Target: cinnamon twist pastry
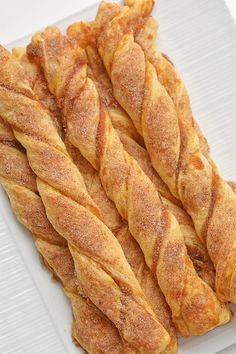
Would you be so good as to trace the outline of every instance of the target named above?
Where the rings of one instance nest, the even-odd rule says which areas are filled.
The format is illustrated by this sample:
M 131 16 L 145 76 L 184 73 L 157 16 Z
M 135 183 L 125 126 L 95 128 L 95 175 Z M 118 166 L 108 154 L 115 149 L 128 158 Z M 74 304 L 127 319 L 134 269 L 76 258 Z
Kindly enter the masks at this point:
M 153 65 L 157 71 L 157 74 L 160 75 L 159 79 L 173 100 L 176 104 L 179 96 L 179 90 L 183 90 L 182 94 L 187 96 L 187 92 L 184 86 L 181 89 L 179 85 L 184 85 L 177 73 L 172 62 L 167 55 L 160 53 L 156 42 L 157 38 L 157 30 L 158 26 L 157 21 L 151 16 L 144 19 L 142 24 L 140 28 L 136 29 L 134 36 L 136 42 L 141 46 L 145 53 L 148 59 Z M 192 116 L 192 122 L 198 135 L 201 149 L 205 156 L 208 157 L 209 155 L 209 146 L 207 140 L 204 135 L 195 119 Z
M 159 287 L 154 277 L 146 265 L 144 257 L 140 248 L 135 240 L 130 233 L 127 224 L 123 221 L 112 202 L 108 198 L 102 186 L 98 173 L 81 154 L 78 149 L 71 145 L 65 131 L 65 143 L 67 150 L 81 173 L 85 182 L 88 192 L 98 207 L 104 222 L 110 229 L 117 238 L 131 267 L 159 321 L 169 333 L 171 341 L 162 354 L 175 354 L 177 351 L 177 340 L 174 326 L 171 319 L 171 312 Z M 29 60 L 23 55 L 24 62 L 21 62 L 25 68 L 26 74 L 33 76 L 32 70 L 36 74 L 36 78 L 40 74 L 39 67 L 33 64 L 29 65 Z M 123 125 L 122 131 L 127 130 L 131 135 L 138 139 L 138 135 L 130 120 L 128 118 Z M 51 93 L 44 91 L 43 97 L 43 102 L 50 103 L 48 108 L 57 106 L 55 100 Z M 43 87 L 47 87 L 44 77 L 41 77 L 41 83 Z M 41 94 L 43 90 L 37 90 L 37 96 L 41 101 Z M 60 116 L 59 112 L 56 112 L 56 116 Z M 56 108 L 54 108 L 54 116 L 55 114 Z M 51 98 L 53 102 L 48 98 Z
M 55 28 L 48 28 L 42 33 L 38 33 L 33 39 L 28 51 L 29 55 L 40 62 L 44 71 L 50 90 L 57 98 L 62 107 L 64 118 L 67 122 L 67 135 L 73 145 L 77 147 L 99 173 L 103 185 L 109 197 L 114 201 L 121 216 L 128 221 L 130 230 L 140 245 L 144 253 L 147 264 L 156 276 L 159 284 L 171 309 L 174 322 L 181 333 L 186 336 L 192 334 L 199 335 L 216 326 L 225 323 L 230 319 L 230 315 L 224 304 L 219 302 L 211 288 L 206 285 L 197 275 L 187 254 L 180 228 L 175 218 L 163 205 L 153 184 L 143 172 L 135 160 L 126 153 L 111 123 L 110 118 L 104 106 L 101 102 L 95 85 L 91 79 L 87 76 L 86 65 L 82 60 L 83 54 L 80 50 L 75 51 L 69 40 L 65 37 Z M 65 71 L 65 63 L 71 68 L 72 74 Z
M 235 222 L 236 208 L 236 196 L 226 182 L 220 177 L 214 164 L 209 157 L 202 152 L 198 134 L 193 120 L 188 96 L 183 84 L 171 63 L 162 56 L 158 55 L 158 61 L 154 67 L 139 44 L 135 43 L 129 18 L 133 18 L 133 14 L 137 13 L 136 2 L 130 2 L 135 4 L 129 8 L 124 7 L 120 12 L 98 35 L 98 48 L 113 84 L 114 95 L 123 108 L 129 113 L 138 131 L 143 137 L 153 165 L 161 177 L 167 184 L 174 195 L 181 200 L 185 208 L 192 218 L 196 230 L 202 241 L 207 245 L 207 249 L 216 269 L 216 291 L 219 298 L 223 301 L 229 301 L 236 302 L 236 226 Z
M 95 46 L 87 46 L 86 51 L 91 71 L 89 74 L 95 83 L 99 92 L 101 100 L 106 106 L 109 112 L 110 116 L 112 120 L 112 124 L 119 133 L 120 138 L 124 140 L 128 137 L 137 142 L 142 146 L 144 145 L 143 141 L 137 131 L 132 122 L 132 121 L 126 113 L 117 102 L 114 97 L 112 91 L 112 85 L 105 68 L 102 62 L 97 50 Z M 156 172 L 152 169 L 151 173 L 151 167 L 146 169 L 148 169 L 150 178 L 156 186 L 160 194 L 168 199 L 172 201 L 176 204 L 179 204 L 179 201 L 170 193 L 169 189 Z M 80 23 L 74 34 L 77 43 L 77 39 L 76 32 L 83 36 L 83 30 Z M 86 40 L 84 35 L 84 44 Z M 127 147 L 130 145 L 127 141 Z M 72 31 L 75 32 L 75 27 Z M 87 42 L 90 40 L 87 38 Z
M 73 311 L 75 340 L 85 349 L 91 354 L 112 353 L 117 354 L 130 353 L 123 343 L 115 326 L 108 320 L 103 315 L 92 303 L 77 291 L 77 280 L 74 274 L 74 269 L 73 260 L 71 256 L 65 240 L 53 229 L 46 216 L 45 210 L 42 201 L 37 192 L 36 178 L 29 165 L 25 154 L 22 148 L 15 138 L 10 128 L 4 124 L 0 117 L 0 182 L 5 190 L 10 200 L 12 208 L 17 218 L 25 227 L 31 231 L 36 246 L 43 258 L 43 261 L 61 281 L 63 286 L 64 291 L 70 300 Z
M 63 236 L 68 242 L 70 251 L 73 257 L 76 273 L 80 282 L 81 289 L 100 310 L 115 324 L 123 338 L 142 353 L 158 353 L 164 350 L 170 339 L 168 334 L 156 319 L 129 265 L 117 240 L 107 227 L 100 221 L 98 208 L 92 200 L 87 191 L 82 177 L 70 158 L 62 141 L 48 114 L 36 99 L 20 65 L 4 48 L 0 46 L 0 114 L 7 123 L 13 128 L 15 136 L 26 149 L 29 162 L 31 167 L 37 176 L 37 186 L 45 207 L 48 219 L 59 234 Z
M 99 208 L 104 222 L 110 229 L 117 238 L 132 269 L 136 277 L 139 282 L 144 293 L 159 321 L 169 333 L 171 340 L 169 344 L 162 353 L 165 354 L 172 354 L 177 353 L 177 342 L 175 330 L 172 322 L 170 310 L 160 289 L 153 275 L 147 266 L 142 252 L 138 244 L 130 233 L 127 225 L 120 216 L 114 204 L 108 198 L 101 183 L 98 173 L 92 166 L 81 154 L 79 150 L 70 143 L 66 136 L 65 144 L 70 155 L 83 176 L 88 192 Z
M 204 245 L 202 243 L 197 235 L 192 223 L 191 219 L 185 211 L 177 205 L 176 200 L 172 195 L 157 173 L 153 168 L 147 151 L 136 142 L 140 140 L 130 119 L 117 102 L 112 94 L 112 86 L 97 50 L 95 46 L 88 46 L 86 50 L 89 64 L 92 69 L 94 80 L 100 95 L 101 99 L 107 107 L 114 127 L 117 131 L 125 149 L 139 164 L 145 173 L 155 185 L 159 193 L 162 197 L 162 201 L 167 208 L 171 211 L 176 218 L 180 226 L 188 253 L 199 276 L 209 285 L 214 289 L 215 283 L 215 270 Z M 76 39 L 76 33 L 82 34 L 82 29 L 79 23 L 73 25 L 73 35 Z M 208 152 L 207 146 L 203 144 L 206 155 Z
M 164 205 L 169 208 L 176 218 L 181 227 L 188 253 L 199 276 L 209 285 L 214 289 L 215 283 L 215 273 L 213 265 L 208 255 L 204 246 L 196 234 L 190 218 L 186 212 L 181 208 L 177 207 L 178 201 L 173 196 L 168 189 L 152 166 L 147 151 L 135 142 L 137 141 L 142 145 L 142 141 L 139 136 L 130 119 L 114 98 L 112 91 L 112 86 L 97 50 L 94 44 L 86 47 L 89 64 L 92 70 L 89 74 L 95 82 L 102 102 L 107 106 L 114 127 L 117 131 L 125 149 L 130 155 L 136 159 L 146 174 L 155 185 L 162 198 Z M 91 25 L 86 22 L 86 30 L 83 34 L 85 23 L 75 23 L 69 27 L 69 33 L 77 40 L 81 43 L 81 37 L 83 37 L 82 45 L 86 46 L 91 39 L 89 35 L 91 32 Z

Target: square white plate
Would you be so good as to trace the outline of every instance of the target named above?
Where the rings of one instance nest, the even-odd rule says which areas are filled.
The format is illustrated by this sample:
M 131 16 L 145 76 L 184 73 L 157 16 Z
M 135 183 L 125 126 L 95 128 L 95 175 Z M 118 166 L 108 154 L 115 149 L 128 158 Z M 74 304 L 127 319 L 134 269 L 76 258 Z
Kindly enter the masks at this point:
M 236 77 L 236 28 L 223 0 L 158 0 L 153 13 L 160 23 L 159 42 L 163 52 L 167 53 L 175 64 L 184 79 L 189 90 L 194 114 L 207 137 L 211 147 L 212 155 L 217 163 L 222 174 L 225 178 L 236 181 L 236 99 L 235 95 Z M 59 285 L 51 282 L 49 274 L 41 267 L 32 241 L 28 232 L 16 221 L 4 192 L 0 188 L 0 354 L 57 354 L 68 353 L 73 354 L 81 352 L 72 342 L 70 336 L 71 314 L 69 305 Z M 204 336 L 180 341 L 179 354 L 212 354 L 224 349 L 236 343 L 236 318 L 230 324 L 212 331 Z M 92 6 L 55 24 L 63 30 L 71 23 L 83 19 L 91 20 L 96 12 L 96 6 Z M 25 46 L 30 40 L 30 35 L 8 45 L 9 50 L 15 46 Z

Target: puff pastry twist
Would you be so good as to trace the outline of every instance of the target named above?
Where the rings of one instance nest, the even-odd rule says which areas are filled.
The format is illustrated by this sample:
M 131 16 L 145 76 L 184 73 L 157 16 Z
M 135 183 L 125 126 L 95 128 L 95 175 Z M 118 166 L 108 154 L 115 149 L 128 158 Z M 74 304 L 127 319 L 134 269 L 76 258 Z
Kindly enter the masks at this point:
M 30 168 L 25 154 L 23 149 L 15 138 L 10 128 L 0 119 L 0 182 L 5 190 L 10 200 L 12 208 L 17 218 L 25 227 L 31 231 L 36 246 L 43 258 L 43 263 L 61 280 L 64 291 L 70 300 L 72 305 L 74 322 L 73 325 L 73 332 L 75 339 L 90 354 L 112 353 L 116 354 L 131 353 L 133 352 L 126 349 L 115 326 L 108 320 L 104 316 L 89 300 L 84 297 L 83 293 L 80 294 L 77 289 L 78 283 L 74 273 L 74 264 L 65 240 L 55 231 L 49 222 L 41 199 L 37 192 L 36 177 Z
M 219 300 L 236 302 L 236 226 L 235 222 L 236 208 L 236 196 L 228 185 L 219 175 L 214 163 L 202 150 L 199 140 L 199 135 L 193 120 L 188 95 L 183 83 L 170 61 L 160 54 L 156 56 L 155 68 L 139 44 L 135 42 L 133 34 L 137 29 L 130 25 L 129 17 L 133 19 L 142 3 L 147 3 L 143 1 L 129 1 L 130 8 L 126 6 L 121 9 L 119 14 L 110 21 L 98 36 L 98 48 L 113 84 L 114 95 L 123 108 L 129 113 L 138 131 L 143 137 L 153 165 L 161 177 L 167 184 L 174 196 L 181 200 L 185 208 L 192 218 L 196 230 L 202 241 L 207 245 L 207 249 L 216 269 L 216 290 Z M 143 16 L 140 11 L 139 21 Z M 101 11 L 98 17 L 102 17 Z
M 111 230 L 118 240 L 131 267 L 147 299 L 159 321 L 169 333 L 171 340 L 170 342 L 162 354 L 173 354 L 177 353 L 177 340 L 174 326 L 172 322 L 170 310 L 158 285 L 155 278 L 147 266 L 142 252 L 138 244 L 130 233 L 127 224 L 122 219 L 112 201 L 108 199 L 100 180 L 98 173 L 87 160 L 83 157 L 78 149 L 72 145 L 66 135 L 65 144 L 70 155 L 83 176 L 88 191 L 98 207 L 104 222 Z
M 125 149 L 130 155 L 136 159 L 146 174 L 155 185 L 162 198 L 163 203 L 173 213 L 181 227 L 188 253 L 199 276 L 214 289 L 215 285 L 215 271 L 205 247 L 197 235 L 190 218 L 186 212 L 180 206 L 178 201 L 170 192 L 168 188 L 153 168 L 147 151 L 143 147 L 143 141 L 135 128 L 131 120 L 124 110 L 119 106 L 112 93 L 112 85 L 105 68 L 98 53 L 95 45 L 88 45 L 92 39 L 90 34 L 92 29 L 91 24 L 81 22 L 71 25 L 68 31 L 71 36 L 81 43 L 81 38 L 83 38 L 82 45 L 85 46 L 90 68 L 92 69 L 92 74 L 89 70 L 89 74 L 95 82 L 97 88 L 102 101 L 107 107 L 114 127 L 117 131 Z M 205 140 L 202 140 L 202 147 L 207 155 L 209 150 Z M 199 135 L 201 135 L 201 130 L 197 127 L 199 130 Z M 111 11 L 111 4 L 108 5 Z M 118 8 L 114 4 L 115 9 Z M 146 34 L 150 34 L 150 30 Z M 147 38 L 150 41 L 149 35 Z
M 153 17 L 149 16 L 143 19 L 141 26 L 135 31 L 134 36 L 135 40 L 142 48 L 148 60 L 152 63 L 156 70 L 160 81 L 166 89 L 168 93 L 177 105 L 181 95 L 184 100 L 188 99 L 187 91 L 180 77 L 174 68 L 174 65 L 170 59 L 166 54 L 162 54 L 158 49 L 157 42 L 157 35 L 158 23 Z M 201 148 L 202 151 L 206 157 L 209 157 L 209 146 L 207 140 L 204 135 L 195 119 L 192 116 L 192 122 L 198 135 Z M 189 103 L 188 105 L 191 111 Z
M 100 95 L 101 99 L 107 107 L 114 127 L 118 133 L 121 141 L 125 149 L 139 164 L 145 173 L 154 184 L 162 198 L 162 201 L 167 208 L 171 211 L 177 220 L 180 226 L 188 253 L 199 276 L 209 285 L 214 289 L 215 283 L 215 271 L 205 247 L 197 235 L 193 225 L 191 219 L 184 209 L 179 206 L 177 201 L 170 192 L 166 185 L 159 176 L 152 166 L 149 156 L 145 148 L 141 146 L 142 142 L 131 120 L 123 109 L 119 106 L 112 93 L 112 86 L 97 50 L 95 46 L 89 45 L 86 49 L 89 64 L 92 69 L 94 80 Z M 73 36 L 77 37 L 76 33 L 82 34 L 81 22 L 73 25 Z M 206 154 L 208 153 L 208 145 L 202 144 Z
M 36 99 L 31 89 L 20 64 L 2 47 L 0 47 L 0 114 L 7 123 L 13 128 L 14 134 L 27 151 L 27 156 L 31 167 L 37 176 L 37 186 L 45 207 L 48 219 L 59 234 L 63 236 L 68 242 L 82 290 L 99 309 L 115 324 L 123 338 L 142 353 L 160 353 L 169 342 L 169 335 L 156 319 L 129 265 L 117 240 L 107 227 L 100 221 L 98 208 L 92 200 L 87 191 L 82 177 L 70 158 L 62 141 L 48 113 Z
M 47 30 L 34 36 L 28 53 L 40 61 L 51 92 L 55 95 L 62 106 L 64 117 L 67 122 L 67 135 L 73 145 L 79 148 L 82 153 L 99 173 L 103 185 L 109 197 L 114 201 L 121 216 L 128 221 L 130 230 L 140 245 L 145 255 L 146 263 L 157 277 L 160 286 L 171 309 L 174 322 L 182 334 L 186 336 L 192 334 L 199 335 L 216 326 L 226 322 L 230 319 L 230 315 L 225 306 L 218 301 L 213 291 L 198 277 L 188 256 L 180 228 L 174 216 L 164 207 L 154 186 L 147 176 L 142 171 L 137 162 L 126 153 L 120 140 L 111 123 L 110 118 L 104 106 L 101 102 L 95 84 L 87 75 L 86 63 L 83 59 L 83 54 L 80 50 L 75 51 L 69 40 L 62 36 L 56 28 L 48 28 Z M 66 71 L 65 62 L 71 68 L 70 75 Z
M 170 335 L 171 339 L 170 343 L 162 353 L 165 354 L 173 354 L 177 352 L 177 341 L 174 326 L 171 319 L 171 312 L 159 287 L 154 277 L 145 263 L 145 259 L 139 246 L 130 233 L 127 225 L 120 216 L 114 204 L 108 198 L 102 186 L 98 173 L 82 155 L 79 150 L 72 145 L 67 138 L 67 134 L 65 130 L 65 143 L 67 150 L 78 168 L 84 179 L 88 192 L 98 207 L 104 222 L 110 229 L 117 238 L 131 267 L 158 319 Z M 25 55 L 21 59 L 22 65 L 25 66 L 26 73 L 30 72 L 32 77 L 34 71 L 38 80 L 40 75 L 41 86 L 46 86 L 45 79 L 40 74 L 39 67 L 29 63 Z M 37 89 L 37 95 L 39 99 L 43 98 L 43 102 L 50 103 L 48 108 L 56 105 L 54 97 L 49 100 L 51 94 L 49 91 L 42 95 L 42 90 Z M 138 135 L 130 120 L 127 120 L 123 127 L 120 126 L 121 130 L 133 127 L 133 131 L 128 131 L 138 139 Z M 54 115 L 59 116 L 55 108 L 53 111 Z M 36 79 L 32 79 L 32 84 Z M 59 117 L 59 122 L 62 120 Z

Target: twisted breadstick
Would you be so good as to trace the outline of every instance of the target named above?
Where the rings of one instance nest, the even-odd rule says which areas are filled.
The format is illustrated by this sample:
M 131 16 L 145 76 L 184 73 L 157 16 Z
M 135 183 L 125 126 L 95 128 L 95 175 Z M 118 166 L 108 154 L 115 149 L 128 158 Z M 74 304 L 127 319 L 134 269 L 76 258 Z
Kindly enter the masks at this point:
M 108 198 L 106 195 L 97 172 L 81 154 L 77 148 L 70 144 L 65 133 L 65 144 L 69 153 L 82 175 L 84 179 L 88 192 L 99 208 L 104 222 L 118 239 L 121 245 L 126 257 L 148 300 L 158 319 L 170 335 L 171 339 L 170 343 L 164 351 L 163 354 L 173 354 L 177 352 L 177 341 L 174 327 L 171 318 L 171 313 L 163 295 L 160 290 L 152 274 L 146 265 L 141 249 L 130 233 L 127 225 L 119 215 L 113 203 Z M 22 65 L 26 64 L 26 71 L 31 73 L 32 77 L 32 67 L 37 76 L 40 74 L 39 69 L 34 64 L 28 65 L 28 61 L 24 54 Z M 131 121 L 127 119 L 125 126 L 125 128 L 132 126 Z M 53 103 L 46 99 L 46 102 L 50 103 L 50 106 L 55 106 L 55 99 L 53 96 Z M 131 134 L 138 138 L 136 131 L 133 126 Z M 46 97 L 52 95 L 45 92 L 43 96 L 44 102 Z M 42 85 L 46 86 L 45 79 L 41 77 L 41 81 Z M 38 98 L 41 99 L 41 94 L 42 90 L 38 90 Z M 55 115 L 59 116 L 58 111 Z M 56 109 L 54 109 L 55 114 Z
M 65 292 L 71 302 L 73 310 L 74 324 L 77 342 L 90 353 L 95 354 L 105 353 L 109 354 L 111 353 L 118 354 L 132 352 L 125 349 L 117 330 L 111 322 L 105 318 L 99 310 L 87 299 L 78 293 L 77 288 L 77 281 L 74 274 L 74 268 L 73 261 L 68 248 L 67 243 L 52 227 L 47 219 L 44 207 L 41 199 L 37 193 L 36 177 L 30 168 L 25 153 L 20 148 L 19 144 L 15 138 L 10 128 L 6 126 L 0 118 L 0 182 L 7 193 L 11 203 L 12 208 L 17 218 L 25 227 L 31 231 L 37 248 L 43 257 L 44 261 L 48 264 L 54 273 L 60 278 Z
M 120 137 L 123 137 L 124 141 L 126 136 L 136 141 L 141 145 L 143 145 L 143 142 L 140 137 L 131 120 L 123 109 L 119 105 L 115 99 L 112 93 L 112 86 L 103 64 L 97 50 L 95 46 L 87 46 L 86 51 L 90 66 L 92 70 L 92 78 L 96 84 L 101 100 L 107 107 L 112 120 L 112 124 L 119 133 Z M 166 184 L 162 180 L 157 173 L 149 168 L 149 176 L 158 189 L 159 193 L 175 203 L 178 204 L 178 200 L 171 194 Z M 76 34 L 77 33 L 83 34 L 81 26 L 76 30 Z M 128 142 L 126 146 L 129 146 Z
M 157 277 L 160 286 L 172 311 L 173 320 L 180 331 L 183 335 L 200 334 L 220 324 L 227 322 L 230 318 L 229 312 L 216 298 L 213 292 L 197 275 L 187 254 L 182 235 L 178 224 L 173 216 L 162 204 L 155 187 L 141 169 L 135 160 L 126 153 L 111 123 L 109 116 L 99 98 L 96 87 L 92 80 L 87 77 L 86 66 L 81 57 L 81 51 L 77 54 L 72 48 L 69 41 L 55 28 L 49 28 L 33 37 L 32 43 L 28 50 L 29 54 L 39 60 L 44 71 L 50 89 L 62 104 L 63 114 L 67 121 L 67 134 L 72 144 L 79 148 L 81 152 L 98 171 L 104 187 L 109 197 L 114 201 L 121 216 L 128 220 L 130 230 L 140 245 L 145 255 L 146 263 Z M 68 75 L 64 67 L 64 61 L 71 68 L 73 74 Z
M 235 223 L 236 207 L 236 197 L 229 186 L 219 175 L 213 162 L 206 156 L 202 152 L 197 131 L 194 125 L 188 97 L 183 84 L 171 63 L 162 56 L 158 56 L 158 71 L 146 57 L 142 49 L 134 40 L 132 32 L 129 28 L 129 17 L 136 13 L 136 2 L 129 10 L 125 6 L 117 17 L 108 23 L 105 29 L 98 36 L 98 43 L 99 51 L 113 83 L 114 95 L 123 108 L 129 113 L 138 131 L 143 137 L 153 165 L 174 195 L 180 199 L 193 220 L 197 233 L 207 246 L 208 252 L 216 268 L 216 289 L 218 297 L 222 300 L 236 302 L 236 227 Z M 168 93 L 162 83 L 168 88 Z
M 183 209 L 179 208 L 170 201 L 172 201 L 176 204 L 177 202 L 151 165 L 151 162 L 147 153 L 142 147 L 138 145 L 135 141 L 142 143 L 139 136 L 130 119 L 114 98 L 112 94 L 112 86 L 105 69 L 98 54 L 96 47 L 89 45 L 86 49 L 90 67 L 91 66 L 96 85 L 98 89 L 101 99 L 108 108 L 113 125 L 116 129 L 123 144 L 127 152 L 138 161 L 143 170 L 155 185 L 160 194 L 166 198 L 161 199 L 166 207 L 167 206 L 174 215 L 179 223 L 183 234 L 188 253 L 199 276 L 213 288 L 215 283 L 215 273 L 214 268 L 210 260 L 205 248 L 197 236 L 191 221 L 188 215 Z M 69 32 L 75 38 L 81 42 L 81 37 L 83 37 L 83 45 L 86 46 L 91 38 L 86 37 L 91 30 L 91 25 L 86 24 L 86 34 L 83 33 L 85 24 L 83 23 L 77 23 L 70 26 Z
M 88 191 L 98 207 L 105 223 L 117 238 L 132 269 L 157 317 L 160 322 L 168 332 L 171 338 L 170 343 L 162 353 L 165 354 L 173 354 L 177 352 L 177 341 L 174 327 L 171 318 L 171 312 L 159 287 L 154 277 L 146 265 L 143 253 L 135 240 L 130 233 L 127 224 L 123 221 L 113 203 L 107 197 L 97 172 L 92 166 L 81 154 L 78 149 L 73 146 L 66 137 L 66 146 L 70 155 L 82 174 Z
M 136 29 L 134 35 L 135 41 L 141 46 L 145 53 L 148 59 L 153 65 L 157 71 L 157 74 L 160 75 L 159 79 L 175 103 L 179 96 L 179 90 L 184 91 L 183 96 L 187 95 L 187 91 L 184 87 L 180 88 L 183 83 L 177 73 L 173 67 L 173 64 L 167 55 L 160 53 L 157 46 L 156 39 L 158 25 L 155 19 L 151 16 L 144 19 L 142 24 L 140 28 Z M 209 155 L 209 145 L 200 128 L 196 121 L 192 118 L 192 123 L 193 123 L 199 138 L 199 142 L 201 147 L 202 152 L 208 157 Z
M 33 234 L 34 240 L 38 250 L 42 256 L 42 261 L 62 282 L 64 290 L 71 301 L 74 321 L 72 331 L 75 341 L 90 353 L 137 353 L 127 345 L 127 343 L 122 342 L 116 327 L 108 320 L 104 316 L 85 296 L 78 293 L 77 287 L 79 284 L 75 276 L 74 264 L 65 240 L 54 230 L 47 220 L 42 201 L 38 197 L 38 206 L 33 197 L 32 199 L 33 208 L 29 208 L 35 221 L 34 215 L 40 215 L 41 217 L 38 222 L 41 228 L 37 234 Z M 43 75 L 35 65 L 29 62 L 26 56 L 25 49 L 21 48 L 13 48 L 13 54 L 20 62 L 24 69 L 28 80 L 31 86 L 41 103 L 49 110 L 54 123 L 61 133 L 61 122 L 60 113 L 56 105 L 55 99 L 47 88 Z M 0 125 L 0 140 L 6 142 L 16 145 L 17 141 L 9 128 L 5 125 Z M 26 166 L 23 170 L 22 177 L 32 174 L 32 179 L 36 188 L 36 179 L 27 162 Z M 15 165 L 11 165 L 14 167 L 13 174 L 18 170 L 25 158 L 22 154 Z M 29 218 L 24 209 L 25 221 L 25 226 L 29 228 Z M 51 240 L 49 234 L 55 234 L 57 238 Z M 36 230 L 37 224 L 31 226 L 31 231 Z M 14 194 L 10 194 L 10 199 L 12 200 Z M 20 211 L 16 208 L 16 215 Z M 27 209 L 29 204 L 24 204 Z M 10 153 L 8 157 L 13 157 Z
M 187 213 L 181 208 L 176 205 L 176 200 L 170 193 L 166 186 L 162 181 L 157 173 L 153 168 L 148 154 L 146 150 L 135 142 L 140 140 L 138 138 L 131 120 L 115 100 L 112 94 L 112 86 L 95 46 L 88 46 L 86 50 L 90 67 L 92 68 L 93 74 L 101 99 L 108 108 L 112 123 L 118 134 L 125 149 L 130 155 L 136 159 L 143 170 L 153 183 L 155 184 L 156 188 L 162 197 L 162 201 L 167 208 L 171 211 L 176 218 L 180 226 L 189 255 L 198 274 L 207 284 L 214 288 L 215 282 L 215 273 L 213 265 L 209 258 L 206 250 L 196 233 L 191 220 Z M 80 23 L 73 25 L 73 36 L 76 37 L 76 33 L 82 34 Z M 208 149 L 204 151 L 208 154 Z M 205 149 L 207 147 L 203 145 Z
M 80 22 L 71 25 L 68 30 L 70 36 L 85 47 L 89 61 L 91 67 L 94 75 L 97 88 L 98 88 L 101 99 L 108 108 L 112 123 L 118 132 L 121 140 L 127 152 L 138 161 L 143 170 L 155 185 L 159 193 L 164 197 L 162 201 L 170 210 L 174 215 L 180 225 L 188 252 L 194 266 L 200 277 L 214 289 L 215 287 L 215 273 L 213 265 L 205 248 L 198 237 L 190 219 L 188 215 L 183 209 L 176 207 L 179 203 L 169 191 L 157 173 L 153 168 L 147 152 L 133 141 L 137 141 L 143 145 L 141 140 L 134 127 L 131 123 L 130 119 L 114 98 L 112 91 L 112 86 L 97 50 L 94 44 L 94 37 L 97 33 L 93 33 L 94 28 L 91 23 Z M 142 28 L 142 40 L 145 44 L 145 48 L 151 55 L 153 51 L 153 43 L 156 33 L 156 21 L 154 26 L 153 19 L 149 17 Z M 194 120 L 195 127 L 198 131 L 199 138 L 201 142 L 201 148 L 207 156 L 209 153 L 209 148 L 205 138 L 204 138 L 200 129 Z M 106 4 L 110 8 L 106 12 L 106 22 L 120 12 L 116 4 Z M 148 22 L 151 22 L 151 26 L 146 27 Z M 141 36 L 141 30 L 139 30 L 138 35 Z M 108 11 L 110 16 L 108 19 Z
M 0 52 L 0 114 L 6 122 L 10 124 L 16 137 L 26 149 L 30 165 L 37 176 L 37 186 L 45 206 L 48 218 L 58 233 L 64 237 L 68 242 L 82 290 L 98 308 L 102 310 L 118 329 L 122 337 L 135 348 L 139 349 L 141 353 L 159 353 L 165 348 L 169 341 L 169 336 L 156 319 L 127 261 L 117 240 L 107 227 L 99 219 L 99 211 L 87 191 L 82 178 L 78 170 L 71 160 L 48 114 L 36 99 L 25 77 L 21 67 L 18 63 L 2 46 Z

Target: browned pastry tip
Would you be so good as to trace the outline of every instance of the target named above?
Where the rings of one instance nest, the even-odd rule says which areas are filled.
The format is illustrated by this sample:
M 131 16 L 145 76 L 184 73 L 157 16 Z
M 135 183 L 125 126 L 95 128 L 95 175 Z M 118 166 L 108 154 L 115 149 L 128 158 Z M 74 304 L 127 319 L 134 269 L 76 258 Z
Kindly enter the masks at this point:
M 77 289 L 79 284 L 75 276 L 74 264 L 68 248 L 63 248 L 48 243 L 40 239 L 35 241 L 37 248 L 49 265 L 60 279 L 62 279 L 65 285 L 64 290 L 71 302 L 73 313 L 73 329 L 72 333 L 78 343 L 90 353 L 112 353 L 116 354 L 125 353 L 133 354 L 137 353 L 135 350 L 128 347 L 127 343 L 123 343 L 119 334 L 116 328 L 87 298 L 82 295 L 79 295 Z
M 160 286 L 171 309 L 174 322 L 183 335 L 201 334 L 218 325 L 228 322 L 231 316 L 227 308 L 218 301 L 213 291 L 198 277 L 188 256 L 181 231 L 176 220 L 170 212 L 164 207 L 154 186 L 135 161 L 125 152 L 117 134 L 112 126 L 109 115 L 101 102 L 94 82 L 87 76 L 86 63 L 84 62 L 79 66 L 81 52 L 76 53 L 71 49 L 69 40 L 64 37 L 56 30 L 50 29 L 34 37 L 31 47 L 36 47 L 44 56 L 40 58 L 42 67 L 48 80 L 48 84 L 55 96 L 63 102 L 63 113 L 67 121 L 67 133 L 71 143 L 79 148 L 81 152 L 98 171 L 104 187 L 108 195 L 115 203 L 120 215 L 128 221 L 130 230 L 140 245 L 145 255 L 146 262 L 157 278 Z M 69 76 L 63 68 L 65 57 L 73 71 L 73 75 Z M 56 81 L 48 63 L 52 62 L 58 64 L 54 69 L 56 76 Z M 88 268 L 88 263 L 83 261 L 83 266 Z M 50 79 L 58 85 L 50 85 Z M 63 89 L 62 82 L 67 82 Z M 57 52 L 53 51 L 56 46 Z M 80 89 L 75 90 L 78 85 Z
M 163 350 L 169 342 L 169 335 L 157 320 L 124 256 L 122 249 L 115 237 L 100 219 L 99 210 L 87 192 L 83 179 L 81 175 L 69 156 L 63 143 L 48 113 L 37 100 L 26 79 L 21 66 L 2 46 L 0 52 L 0 115 L 13 129 L 16 137 L 26 149 L 30 165 L 37 176 L 37 186 L 49 219 L 56 231 L 68 241 L 69 247 L 74 260 L 76 273 L 79 277 L 82 290 L 92 301 L 116 326 L 124 339 L 142 352 L 157 353 Z M 50 90 L 57 86 L 58 93 L 62 92 L 63 85 L 58 85 L 57 78 L 51 84 Z M 66 74 L 72 73 L 65 56 L 63 64 Z M 83 61 L 76 64 L 78 68 L 83 66 Z M 78 86 L 69 88 L 77 92 Z M 55 29 L 50 29 L 48 31 L 54 33 Z

